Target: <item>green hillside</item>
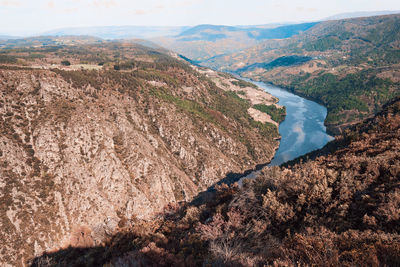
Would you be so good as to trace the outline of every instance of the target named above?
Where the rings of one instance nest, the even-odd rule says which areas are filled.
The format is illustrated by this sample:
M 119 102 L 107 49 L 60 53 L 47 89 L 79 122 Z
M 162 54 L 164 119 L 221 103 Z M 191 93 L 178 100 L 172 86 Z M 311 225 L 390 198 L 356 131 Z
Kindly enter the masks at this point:
M 280 40 L 269 40 L 260 45 L 236 53 L 215 58 L 202 62 L 202 64 L 222 70 L 239 71 L 243 76 L 272 83 L 286 88 L 296 93 L 315 100 L 325 105 L 328 109 L 328 115 L 325 122 L 331 132 L 337 134 L 350 125 L 379 111 L 382 105 L 400 93 L 400 15 L 381 16 L 322 22 L 309 30 L 297 36 Z

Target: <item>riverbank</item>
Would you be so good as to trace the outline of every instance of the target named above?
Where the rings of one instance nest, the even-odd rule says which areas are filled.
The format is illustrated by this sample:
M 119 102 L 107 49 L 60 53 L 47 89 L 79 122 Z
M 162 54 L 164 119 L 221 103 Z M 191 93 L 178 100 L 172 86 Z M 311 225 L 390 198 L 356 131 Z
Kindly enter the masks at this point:
M 324 123 L 327 113 L 327 109 L 320 104 L 281 88 L 270 84 L 244 79 L 249 82 L 252 82 L 275 97 L 279 98 L 278 104 L 286 107 L 287 112 L 285 120 L 280 124 L 279 131 L 282 139 L 281 140 L 280 146 L 269 166 L 278 165 L 323 147 L 331 140 L 333 140 L 333 137 L 329 135 L 325 126 Z
M 300 92 L 294 90 L 293 88 L 289 87 L 279 84 L 273 83 L 275 82 L 259 79 L 257 79 L 256 82 L 260 82 L 273 86 L 281 88 L 285 90 L 310 101 L 315 102 L 322 106 L 323 106 L 329 111 L 325 105 L 321 100 L 304 94 Z M 326 128 L 326 132 L 330 135 L 334 136 L 339 135 L 343 132 L 344 129 L 349 127 L 352 125 L 359 123 L 360 121 L 355 122 L 351 124 L 345 125 L 340 125 L 326 124 L 326 122 L 324 119 L 324 124 Z M 250 80 L 250 79 L 241 77 L 244 79 L 246 79 Z
M 279 100 L 277 104 L 280 106 L 285 106 L 287 110 L 285 120 L 279 126 L 279 130 L 281 138 L 279 146 L 270 162 L 258 165 L 255 169 L 247 171 L 241 174 L 236 174 L 222 180 L 218 184 L 224 183 L 229 184 L 237 182 L 241 185 L 244 179 L 254 179 L 263 168 L 267 167 L 278 166 L 287 162 L 295 159 L 322 148 L 329 142 L 334 139 L 327 131 L 324 123 L 327 113 L 327 109 L 322 105 L 318 103 L 302 97 L 284 89 L 267 83 L 255 81 L 238 76 L 236 77 L 256 85 L 259 89 L 264 90 Z
M 283 109 L 283 107 L 277 104 L 279 101 L 279 99 L 273 96 L 257 86 L 256 86 L 251 82 L 242 82 L 243 78 L 238 76 L 219 72 L 209 69 L 200 69 L 198 70 L 208 77 L 219 87 L 226 91 L 230 91 L 235 92 L 237 96 L 247 101 L 251 105 L 248 110 L 248 114 L 256 121 L 263 123 L 263 124 L 268 123 L 272 124 L 279 128 L 279 122 L 273 120 L 271 115 L 256 108 L 257 105 L 274 106 L 278 109 Z

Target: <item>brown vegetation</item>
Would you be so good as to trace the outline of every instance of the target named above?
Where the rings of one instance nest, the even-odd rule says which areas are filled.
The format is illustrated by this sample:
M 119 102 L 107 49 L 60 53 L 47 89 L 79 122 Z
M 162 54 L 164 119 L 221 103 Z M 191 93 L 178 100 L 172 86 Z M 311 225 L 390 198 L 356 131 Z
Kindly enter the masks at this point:
M 385 106 L 381 113 L 348 131 L 326 147 L 284 167 L 265 168 L 255 180 L 244 181 L 243 187 L 222 185 L 216 187 L 216 192 L 209 192 L 204 202 L 174 205 L 165 210 L 163 217 L 151 223 L 141 222 L 123 230 L 109 240 L 106 246 L 82 250 L 71 249 L 44 256 L 38 260 L 49 257 L 53 262 L 61 265 L 82 263 L 94 266 L 107 263 L 113 266 L 328 266 L 400 266 L 400 98 Z
M 203 191 L 232 172 L 241 173 L 271 159 L 278 142 L 272 138 L 277 135 L 277 128 L 255 123 L 247 113 L 248 103 L 216 86 L 210 79 L 184 62 L 157 51 L 134 44 L 110 43 L 86 46 L 67 46 L 9 49 L 2 51 L 16 56 L 19 60 L 28 52 L 40 52 L 43 56 L 25 64 L 33 68 L 23 68 L 18 64 L 0 66 L 0 213 L 0 239 L 4 242 L 0 248 L 0 265 L 23 266 L 30 259 L 47 251 L 51 251 L 69 243 L 73 246 L 82 247 L 100 245 L 116 232 L 119 227 L 129 226 L 137 219 L 150 219 L 169 202 L 190 201 L 199 191 Z M 101 60 L 105 62 L 101 70 L 75 70 L 70 67 L 83 60 L 94 64 Z M 113 70 L 111 66 L 115 63 L 135 62 L 132 69 Z M 89 229 L 81 231 L 73 229 L 75 225 L 85 225 Z M 71 62 L 71 66 L 57 64 L 66 59 Z

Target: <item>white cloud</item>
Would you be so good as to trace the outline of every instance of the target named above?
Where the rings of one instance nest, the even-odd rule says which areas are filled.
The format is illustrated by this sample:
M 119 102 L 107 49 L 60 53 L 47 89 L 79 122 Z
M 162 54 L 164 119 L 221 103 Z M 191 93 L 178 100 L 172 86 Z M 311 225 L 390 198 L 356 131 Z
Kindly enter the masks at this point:
M 91 6 L 98 8 L 111 8 L 116 7 L 118 6 L 118 2 L 114 0 L 95 0 L 91 2 L 90 5 Z
M 303 126 L 301 125 L 297 125 L 297 126 L 293 128 L 293 132 L 297 133 L 296 144 L 297 145 L 299 145 L 303 143 L 305 139 L 305 133 L 303 129 Z
M 309 0 L 216 0 L 95 0 L 0 0 L 0 31 L 4 32 L 41 31 L 64 27 L 108 25 L 158 25 L 162 26 L 183 25 L 193 25 L 205 23 L 213 24 L 240 25 L 262 24 L 282 22 L 294 22 L 316 20 L 340 13 L 360 11 L 387 10 L 400 10 L 400 1 L 396 0 L 339 0 L 331 1 Z

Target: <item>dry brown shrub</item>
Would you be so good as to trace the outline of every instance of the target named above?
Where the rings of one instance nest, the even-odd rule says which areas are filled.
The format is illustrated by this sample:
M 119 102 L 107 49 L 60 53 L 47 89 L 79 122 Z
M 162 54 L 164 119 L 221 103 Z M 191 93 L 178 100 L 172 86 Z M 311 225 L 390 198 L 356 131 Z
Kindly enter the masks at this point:
M 222 236 L 222 235 L 224 231 L 224 227 L 226 223 L 224 220 L 223 216 L 221 214 L 217 213 L 212 218 L 209 222 L 205 224 L 199 223 L 196 227 L 196 231 L 200 233 L 201 235 L 202 240 L 214 240 Z

